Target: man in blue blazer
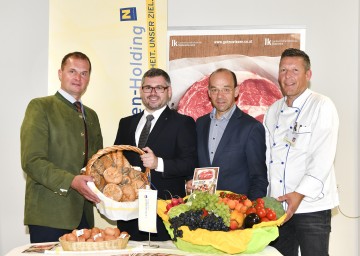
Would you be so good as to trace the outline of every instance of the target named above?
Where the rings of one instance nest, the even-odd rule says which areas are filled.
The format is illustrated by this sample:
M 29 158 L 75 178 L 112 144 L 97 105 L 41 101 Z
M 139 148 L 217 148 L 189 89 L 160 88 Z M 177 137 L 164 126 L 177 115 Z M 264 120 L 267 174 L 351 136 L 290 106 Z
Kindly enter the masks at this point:
M 186 178 L 193 175 L 194 169 L 197 165 L 196 138 L 196 132 L 195 121 L 190 117 L 178 113 L 174 110 L 171 110 L 167 105 L 172 95 L 172 91 L 170 78 L 166 72 L 160 69 L 152 68 L 145 73 L 142 80 L 142 86 L 140 89 L 140 94 L 145 110 L 141 113 L 126 117 L 121 119 L 114 145 L 129 145 L 138 146 L 146 152 L 140 156 L 137 153 L 129 151 L 123 153 L 132 166 L 138 166 L 151 169 L 151 188 L 158 191 L 158 198 L 163 199 L 169 199 L 171 195 L 181 197 L 185 196 L 185 186 Z M 131 239 L 139 241 L 150 239 L 148 233 L 142 232 L 138 230 L 138 221 L 136 219 L 128 221 L 118 221 L 117 224 L 120 229 L 126 231 L 131 235 Z M 151 234 L 151 240 L 163 241 L 171 239 L 170 238 L 160 217 L 157 218 L 157 234 Z M 151 123 L 150 133 L 145 145 L 139 145 L 140 135 L 146 123 L 147 115 L 152 115 L 153 119 Z
M 235 102 L 239 94 L 239 87 L 237 83 L 236 75 L 231 71 L 227 69 L 222 68 L 215 71 L 210 75 L 209 82 L 208 93 L 214 108 L 212 112 L 201 117 L 196 122 L 198 155 L 199 167 L 220 167 L 217 188 L 219 190 L 228 190 L 237 193 L 246 195 L 252 200 L 266 195 L 268 183 L 267 177 L 266 156 L 265 133 L 263 125 L 254 118 L 240 110 L 237 106 Z M 187 184 L 187 189 L 191 188 L 191 180 Z

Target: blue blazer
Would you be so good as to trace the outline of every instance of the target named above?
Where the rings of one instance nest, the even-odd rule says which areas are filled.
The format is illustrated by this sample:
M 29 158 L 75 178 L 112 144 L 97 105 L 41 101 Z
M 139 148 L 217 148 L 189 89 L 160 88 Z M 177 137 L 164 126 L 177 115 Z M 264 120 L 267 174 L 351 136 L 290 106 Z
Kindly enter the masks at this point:
M 209 133 L 211 120 L 209 114 L 202 116 L 196 121 L 199 167 L 220 167 L 217 190 L 228 190 L 233 192 L 247 195 L 252 200 L 266 195 L 268 183 L 267 177 L 266 156 L 265 131 L 263 125 L 257 120 L 236 107 L 236 108 L 228 123 L 214 156 L 213 163 L 210 162 L 208 143 Z

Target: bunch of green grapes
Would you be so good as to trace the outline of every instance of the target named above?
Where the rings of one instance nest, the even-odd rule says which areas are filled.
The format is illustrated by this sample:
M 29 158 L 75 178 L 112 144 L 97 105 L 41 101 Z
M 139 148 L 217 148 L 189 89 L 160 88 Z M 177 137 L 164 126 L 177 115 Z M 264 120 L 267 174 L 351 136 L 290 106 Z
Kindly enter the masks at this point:
M 204 209 L 215 214 L 216 215 L 222 218 L 226 226 L 230 226 L 230 210 L 227 204 L 222 203 L 219 203 L 219 199 L 218 195 L 200 191 L 195 191 L 191 196 L 190 200 L 191 202 L 190 209 L 193 210 L 200 210 Z

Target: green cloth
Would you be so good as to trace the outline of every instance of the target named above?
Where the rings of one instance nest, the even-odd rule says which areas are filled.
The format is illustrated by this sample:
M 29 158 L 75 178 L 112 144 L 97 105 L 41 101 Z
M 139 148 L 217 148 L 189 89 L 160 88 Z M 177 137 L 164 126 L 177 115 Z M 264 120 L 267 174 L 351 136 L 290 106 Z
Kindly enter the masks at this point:
M 71 183 L 74 177 L 79 174 L 84 162 L 85 141 L 83 120 L 73 105 L 57 92 L 54 96 L 50 96 L 33 99 L 28 105 L 21 128 L 21 162 L 23 170 L 26 174 L 25 214 L 24 223 L 28 225 L 38 225 L 64 229 L 73 229 L 78 227 L 84 210 L 88 222 L 92 226 L 94 225 L 93 204 L 86 200 L 76 191 L 70 188 Z M 104 146 L 98 117 L 92 109 L 84 106 L 88 135 L 89 158 Z

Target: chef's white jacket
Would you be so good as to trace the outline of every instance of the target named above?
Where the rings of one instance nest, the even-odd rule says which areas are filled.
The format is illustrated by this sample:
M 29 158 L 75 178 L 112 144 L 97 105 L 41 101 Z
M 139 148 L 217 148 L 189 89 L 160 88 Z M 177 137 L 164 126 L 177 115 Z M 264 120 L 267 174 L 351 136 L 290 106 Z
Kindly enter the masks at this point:
M 269 184 L 268 195 L 276 198 L 282 195 L 295 191 L 306 196 L 295 213 L 303 213 L 319 211 L 334 208 L 339 204 L 339 200 L 334 168 L 334 161 L 337 142 L 339 121 L 337 111 L 333 103 L 329 98 L 307 89 L 294 101 L 292 107 L 287 106 L 285 97 L 275 102 L 268 110 L 264 118 L 264 124 L 266 132 L 267 156 L 267 161 Z

